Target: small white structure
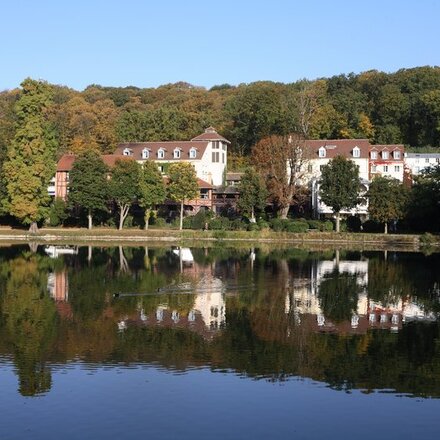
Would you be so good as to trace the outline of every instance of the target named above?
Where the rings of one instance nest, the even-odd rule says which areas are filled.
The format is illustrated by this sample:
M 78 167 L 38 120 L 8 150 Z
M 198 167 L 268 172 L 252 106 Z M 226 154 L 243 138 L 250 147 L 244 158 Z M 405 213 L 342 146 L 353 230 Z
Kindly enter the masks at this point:
M 440 153 L 405 153 L 405 164 L 410 172 L 412 176 L 416 176 L 428 168 L 438 166 L 440 165 Z

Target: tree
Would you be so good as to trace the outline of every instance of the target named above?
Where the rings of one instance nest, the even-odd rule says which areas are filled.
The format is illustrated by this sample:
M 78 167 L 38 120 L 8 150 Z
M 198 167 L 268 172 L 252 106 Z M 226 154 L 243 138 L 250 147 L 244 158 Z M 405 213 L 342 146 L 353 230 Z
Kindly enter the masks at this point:
M 246 215 L 250 217 L 250 221 L 254 223 L 255 221 L 255 210 L 258 209 L 262 210 L 266 206 L 266 202 L 268 194 L 265 184 L 261 176 L 252 168 L 248 168 L 242 177 L 239 188 L 240 192 L 240 196 L 237 203 L 238 208 Z
M 139 187 L 141 167 L 136 161 L 125 158 L 117 160 L 113 169 L 109 185 L 111 199 L 112 197 L 119 209 L 119 230 L 122 230 L 126 218 L 132 203 L 135 201 L 139 194 Z
M 340 232 L 340 211 L 344 209 L 353 209 L 359 202 L 360 183 L 359 176 L 359 168 L 355 163 L 342 156 L 337 156 L 327 164 L 323 166 L 320 184 L 320 195 L 322 202 L 331 207 L 336 217 L 336 232 Z
M 199 193 L 199 189 L 196 174 L 194 169 L 190 163 L 173 163 L 169 168 L 168 178 L 169 177 L 168 189 L 169 197 L 173 200 L 180 203 L 180 224 L 179 229 L 182 230 L 183 224 L 183 213 L 185 200 L 195 199 Z
M 30 227 L 30 231 L 34 232 L 38 231 L 37 222 L 47 216 L 50 199 L 47 188 L 51 179 L 55 173 L 55 161 L 56 145 L 52 128 L 47 120 L 47 112 L 51 105 L 51 88 L 47 83 L 30 79 L 23 80 L 21 95 L 15 106 L 15 111 L 17 120 L 15 136 L 8 150 L 6 160 L 2 168 L 7 177 L 7 193 L 8 197 L 5 203 L 5 208 L 14 216 Z
M 100 155 L 94 151 L 90 150 L 79 156 L 73 164 L 70 176 L 68 200 L 72 207 L 77 206 L 84 208 L 87 212 L 88 224 L 88 229 L 92 229 L 93 220 L 93 216 L 96 211 L 106 209 L 106 203 L 108 199 L 108 181 L 107 183 L 108 168 L 103 161 Z
M 145 209 L 145 228 L 147 231 L 149 224 L 150 211 L 157 205 L 163 202 L 166 196 L 166 190 L 162 176 L 155 162 L 153 161 L 146 161 L 143 166 L 140 176 L 139 191 L 139 205 Z
M 388 221 L 401 219 L 404 217 L 408 196 L 407 190 L 398 180 L 389 178 L 389 177 L 378 176 L 372 180 L 367 196 L 369 201 L 368 213 L 372 219 L 379 222 L 384 223 L 384 233 L 388 233 Z
M 308 169 L 308 165 L 310 158 L 310 150 L 305 147 L 304 138 L 300 135 L 292 134 L 288 136 L 278 136 L 274 135 L 263 139 L 254 146 L 252 150 L 252 156 L 254 164 L 264 179 L 269 192 L 269 196 L 275 205 L 279 213 L 281 218 L 286 218 L 291 205 L 298 205 L 304 202 L 307 192 L 305 185 L 305 179 Z

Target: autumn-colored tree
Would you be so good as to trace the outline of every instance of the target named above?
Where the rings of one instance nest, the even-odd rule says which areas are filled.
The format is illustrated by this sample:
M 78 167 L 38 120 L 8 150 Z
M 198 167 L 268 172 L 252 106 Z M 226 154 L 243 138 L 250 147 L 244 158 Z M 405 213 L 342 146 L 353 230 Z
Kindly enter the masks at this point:
M 136 201 L 139 195 L 139 187 L 141 168 L 139 164 L 135 161 L 127 158 L 117 160 L 112 170 L 109 186 L 109 195 L 115 202 L 119 209 L 119 230 L 122 230 L 126 218 L 133 202 Z
M 55 173 L 55 164 L 56 144 L 52 128 L 47 120 L 47 111 L 51 104 L 51 87 L 45 82 L 27 79 L 21 84 L 22 88 L 20 97 L 16 104 L 15 109 L 17 121 L 15 136 L 7 151 L 7 157 L 3 167 L 3 172 L 8 176 L 6 188 L 8 197 L 5 201 L 5 209 L 12 215 L 19 219 L 25 224 L 30 226 L 30 230 L 34 232 L 37 230 L 37 222 L 47 217 L 50 199 L 47 188 L 51 179 Z
M 337 156 L 328 163 L 323 166 L 320 184 L 319 194 L 323 203 L 332 208 L 335 214 L 336 220 L 336 232 L 340 232 L 340 211 L 344 209 L 353 209 L 359 202 L 360 185 L 359 174 L 359 168 L 354 162 L 342 156 Z
M 146 161 L 143 165 L 140 175 L 139 192 L 139 204 L 145 211 L 144 217 L 145 223 L 145 230 L 148 229 L 151 210 L 155 208 L 155 206 L 164 202 L 166 195 L 166 190 L 162 176 L 155 162 L 153 161 Z
M 280 218 L 286 218 L 291 205 L 297 205 L 301 204 L 305 201 L 307 193 L 305 177 L 308 171 L 308 166 L 311 156 L 311 152 L 305 145 L 304 139 L 301 135 L 295 134 L 291 134 L 286 136 L 278 136 L 274 135 L 263 139 L 256 144 L 252 150 L 252 161 L 255 167 L 265 180 L 269 195 L 277 210 Z
M 175 163 L 171 164 L 168 174 L 169 179 L 168 186 L 168 192 L 170 199 L 180 203 L 180 222 L 179 229 L 182 230 L 183 226 L 184 203 L 186 201 L 196 199 L 199 193 L 199 189 L 196 174 L 193 166 L 189 163 L 181 162 L 183 163 Z

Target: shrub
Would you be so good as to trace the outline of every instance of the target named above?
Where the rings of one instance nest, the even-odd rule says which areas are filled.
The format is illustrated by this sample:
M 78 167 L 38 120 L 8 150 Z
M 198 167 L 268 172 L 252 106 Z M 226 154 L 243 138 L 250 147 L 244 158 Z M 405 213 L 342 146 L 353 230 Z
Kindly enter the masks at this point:
M 320 230 L 325 231 L 333 231 L 334 229 L 334 225 L 332 221 L 328 220 L 324 222 L 323 221 L 322 229 Z
M 160 228 L 162 228 L 166 226 L 166 221 L 165 219 L 161 217 L 158 217 L 154 219 L 154 226 Z
M 270 225 L 273 230 L 277 232 L 283 231 L 285 227 L 286 221 L 285 219 L 275 218 L 270 221 Z M 288 223 L 288 220 L 287 221 Z
M 286 224 L 285 229 L 287 232 L 300 233 L 306 232 L 308 229 L 308 224 L 307 222 L 299 221 L 293 221 Z
M 429 246 L 433 245 L 437 241 L 435 236 L 433 234 L 426 232 L 425 233 L 421 235 L 419 239 L 420 243 L 424 246 Z
M 237 230 L 235 231 L 242 230 L 246 230 L 247 228 L 247 223 L 243 220 L 238 218 L 231 221 L 230 222 L 229 226 L 230 230 Z
M 209 222 L 209 229 L 214 230 L 228 230 L 230 225 L 230 222 L 228 218 L 224 217 L 218 217 L 211 219 Z
M 265 220 L 263 219 L 259 219 L 257 222 L 257 224 L 261 230 L 269 229 L 270 228 L 270 224 Z
M 318 220 L 308 220 L 307 222 L 309 229 L 311 229 L 322 230 L 323 222 L 322 222 Z
M 258 231 L 260 230 L 260 226 L 256 223 L 249 223 L 247 227 L 247 230 L 250 231 Z

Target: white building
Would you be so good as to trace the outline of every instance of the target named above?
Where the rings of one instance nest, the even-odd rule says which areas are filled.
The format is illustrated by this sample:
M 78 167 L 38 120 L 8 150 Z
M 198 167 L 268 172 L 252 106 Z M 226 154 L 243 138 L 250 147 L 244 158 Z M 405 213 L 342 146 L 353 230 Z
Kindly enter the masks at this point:
M 412 176 L 417 176 L 423 171 L 430 167 L 440 166 L 440 153 L 405 153 L 405 164 L 410 172 Z
M 147 160 L 154 160 L 157 164 L 161 172 L 166 176 L 170 163 L 187 162 L 192 164 L 196 172 L 198 178 L 215 186 L 219 186 L 223 184 L 224 177 L 227 164 L 227 156 L 229 141 L 217 133 L 213 127 L 208 127 L 204 133 L 188 141 L 144 142 L 133 142 L 119 144 L 114 154 L 120 157 L 120 155 L 133 157 L 137 162 L 142 163 Z

